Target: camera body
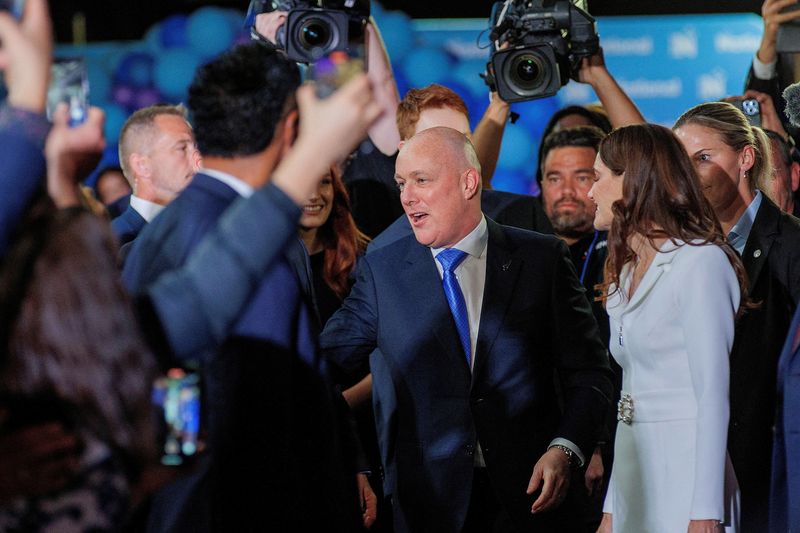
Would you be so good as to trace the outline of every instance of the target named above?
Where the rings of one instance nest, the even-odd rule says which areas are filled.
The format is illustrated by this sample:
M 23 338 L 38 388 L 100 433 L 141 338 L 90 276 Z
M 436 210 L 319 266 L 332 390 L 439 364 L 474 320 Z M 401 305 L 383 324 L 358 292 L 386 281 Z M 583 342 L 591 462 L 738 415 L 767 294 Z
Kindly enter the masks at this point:
M 508 44 L 506 49 L 496 49 L 492 54 L 488 68 L 487 82 L 503 100 L 510 103 L 552 96 L 572 78 L 576 78 L 581 59 L 594 55 L 599 49 L 599 39 L 594 18 L 568 0 L 507 0 L 494 6 L 491 21 L 491 40 Z
M 278 30 L 276 37 L 276 46 L 285 51 L 290 59 L 303 63 L 312 63 L 334 51 L 347 51 L 353 46 L 359 46 L 364 44 L 366 26 L 370 13 L 369 0 L 252 0 L 250 7 L 250 12 L 261 13 L 276 11 L 287 11 L 286 22 Z

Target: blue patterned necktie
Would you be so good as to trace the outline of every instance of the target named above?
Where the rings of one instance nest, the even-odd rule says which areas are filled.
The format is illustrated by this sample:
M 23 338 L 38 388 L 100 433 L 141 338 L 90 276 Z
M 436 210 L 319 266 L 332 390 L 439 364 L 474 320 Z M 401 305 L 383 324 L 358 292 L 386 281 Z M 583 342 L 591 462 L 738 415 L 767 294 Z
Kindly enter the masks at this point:
M 455 322 L 468 365 L 471 367 L 471 347 L 469 321 L 466 303 L 454 271 L 467 256 L 466 252 L 452 248 L 445 248 L 436 257 L 443 269 L 443 289 Z

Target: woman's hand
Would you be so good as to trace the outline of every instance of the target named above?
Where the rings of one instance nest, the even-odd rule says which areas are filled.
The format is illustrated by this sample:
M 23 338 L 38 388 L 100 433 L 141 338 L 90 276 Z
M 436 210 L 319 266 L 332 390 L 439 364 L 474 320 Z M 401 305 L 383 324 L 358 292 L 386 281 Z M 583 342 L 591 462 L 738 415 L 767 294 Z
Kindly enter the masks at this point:
M 720 522 L 714 519 L 707 519 L 703 520 L 690 520 L 688 529 L 688 533 L 718 533 L 724 529 Z
M 596 533 L 612 533 L 612 513 L 603 513 L 603 517 L 599 526 Z

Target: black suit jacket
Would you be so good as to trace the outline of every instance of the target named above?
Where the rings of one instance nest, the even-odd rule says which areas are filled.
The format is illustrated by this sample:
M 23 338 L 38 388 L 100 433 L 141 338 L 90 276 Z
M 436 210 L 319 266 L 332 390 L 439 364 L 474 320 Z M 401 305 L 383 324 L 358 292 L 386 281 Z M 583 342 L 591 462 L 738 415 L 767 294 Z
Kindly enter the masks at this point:
M 793 312 L 800 300 L 800 220 L 781 212 L 764 194 L 742 256 L 750 286 L 750 297 L 761 306 L 749 311 L 738 321 L 731 356 L 730 381 L 730 395 L 731 409 L 728 448 L 742 493 L 742 521 L 746 531 L 766 531 L 771 464 L 772 439 L 776 408 L 776 385 L 777 363 Z
M 320 341 L 328 360 L 345 372 L 361 370 L 371 357 L 381 361 L 370 361 L 377 396 L 386 404 L 375 410 L 381 417 L 379 439 L 386 472 L 386 490 L 393 500 L 396 532 L 457 532 L 462 528 L 469 502 L 476 441 L 480 441 L 486 464 L 500 502 L 520 530 L 564 531 L 565 517 L 558 512 L 530 515 L 533 498 L 524 494 L 534 465 L 554 437 L 563 437 L 580 446 L 588 460 L 599 435 L 611 390 L 607 353 L 600 342 L 595 321 L 563 242 L 553 237 L 503 226 L 487 220 L 489 233 L 483 305 L 472 374 L 467 365 L 431 252 L 410 235 L 364 256 L 356 283 L 341 309 L 329 320 Z M 564 390 L 563 412 L 557 400 L 555 374 Z

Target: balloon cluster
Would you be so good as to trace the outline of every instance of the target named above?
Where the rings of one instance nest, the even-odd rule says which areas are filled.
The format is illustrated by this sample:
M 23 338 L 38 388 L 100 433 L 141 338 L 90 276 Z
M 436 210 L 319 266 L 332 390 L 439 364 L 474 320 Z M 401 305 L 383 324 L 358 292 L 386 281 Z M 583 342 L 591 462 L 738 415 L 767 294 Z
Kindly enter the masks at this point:
M 190 15 L 176 14 L 150 27 L 142 41 L 130 43 L 106 43 L 85 47 L 92 103 L 101 107 L 106 111 L 106 135 L 109 143 L 116 142 L 121 128 L 128 116 L 135 110 L 162 102 L 171 103 L 185 102 L 188 88 L 197 68 L 238 42 L 245 42 L 250 39 L 243 27 L 243 14 L 239 11 L 214 7 L 203 7 Z M 103 53 L 92 53 L 91 48 L 99 46 Z

